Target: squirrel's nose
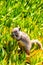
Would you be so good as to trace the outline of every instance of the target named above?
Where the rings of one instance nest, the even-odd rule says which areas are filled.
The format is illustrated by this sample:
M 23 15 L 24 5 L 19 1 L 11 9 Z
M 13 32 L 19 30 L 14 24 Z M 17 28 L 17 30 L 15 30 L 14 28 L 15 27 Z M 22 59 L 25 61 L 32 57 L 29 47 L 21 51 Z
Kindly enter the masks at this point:
M 10 36 L 13 37 L 14 35 L 14 33 L 12 31 Z

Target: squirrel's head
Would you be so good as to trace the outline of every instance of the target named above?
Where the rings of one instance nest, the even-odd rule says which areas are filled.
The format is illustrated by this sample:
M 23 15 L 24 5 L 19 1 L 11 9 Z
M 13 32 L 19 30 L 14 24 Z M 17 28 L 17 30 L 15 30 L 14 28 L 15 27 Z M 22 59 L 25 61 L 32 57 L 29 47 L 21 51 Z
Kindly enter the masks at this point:
M 19 36 L 20 29 L 21 28 L 17 27 L 13 29 L 11 35 L 12 37 L 17 39 Z

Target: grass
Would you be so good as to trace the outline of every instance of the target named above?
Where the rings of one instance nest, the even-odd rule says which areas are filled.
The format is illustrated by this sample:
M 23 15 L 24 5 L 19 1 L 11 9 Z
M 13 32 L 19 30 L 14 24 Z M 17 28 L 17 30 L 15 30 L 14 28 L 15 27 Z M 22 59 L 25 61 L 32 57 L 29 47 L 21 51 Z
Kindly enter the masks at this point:
M 26 64 L 25 59 L 26 61 L 26 56 L 25 52 L 20 53 L 20 57 L 18 53 L 18 48 L 17 50 L 18 46 L 17 41 L 12 39 L 10 35 L 13 28 L 18 26 L 21 27 L 21 31 L 23 31 L 27 33 L 30 37 L 30 39 L 38 39 L 42 44 L 43 46 L 43 0 L 0 0 L 0 65 L 25 65 Z M 42 51 L 38 52 L 38 50 L 34 56 L 32 55 L 32 58 L 30 55 L 30 62 L 31 60 L 30 65 L 39 65 L 37 64 L 41 65 L 41 63 L 43 60 L 43 53 L 42 55 L 43 51 L 41 52 Z M 34 50 L 33 54 L 36 52 Z

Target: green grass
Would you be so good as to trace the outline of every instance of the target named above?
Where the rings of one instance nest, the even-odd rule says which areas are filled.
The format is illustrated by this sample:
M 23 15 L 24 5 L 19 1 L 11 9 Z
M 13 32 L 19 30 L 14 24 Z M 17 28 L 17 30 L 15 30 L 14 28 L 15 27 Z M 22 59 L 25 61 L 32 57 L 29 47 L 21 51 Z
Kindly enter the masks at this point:
M 18 26 L 21 27 L 21 31 L 23 31 L 27 33 L 30 37 L 30 39 L 36 39 L 40 40 L 40 41 L 42 44 L 43 46 L 43 0 L 0 0 L 0 65 L 25 65 L 26 63 L 25 62 L 26 56 L 25 52 L 20 53 L 20 57 L 19 58 L 18 49 L 17 50 L 18 46 L 17 41 L 12 39 L 10 35 L 11 35 L 11 32 L 13 28 Z M 33 59 L 35 59 L 38 57 L 33 58 L 32 56 L 31 60 L 31 65 L 36 65 L 38 62 L 42 62 L 43 61 L 42 57 L 41 59 L 40 57 L 40 53 L 38 59 L 36 60 Z M 40 61 L 38 61 L 39 57 L 40 59 Z M 33 60 L 35 61 L 33 63 Z

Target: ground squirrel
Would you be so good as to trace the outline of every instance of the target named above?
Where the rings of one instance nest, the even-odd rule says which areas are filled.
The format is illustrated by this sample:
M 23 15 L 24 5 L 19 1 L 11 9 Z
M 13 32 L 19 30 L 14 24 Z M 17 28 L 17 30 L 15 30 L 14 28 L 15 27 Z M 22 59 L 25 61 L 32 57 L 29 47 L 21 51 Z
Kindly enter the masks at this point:
M 30 54 L 30 50 L 32 46 L 33 42 L 35 45 L 37 43 L 40 49 L 41 48 L 42 50 L 42 44 L 37 40 L 30 40 L 29 36 L 25 33 L 19 30 L 21 29 L 18 27 L 17 27 L 13 29 L 12 32 L 12 37 L 16 39 L 18 42 L 19 47 L 25 50 L 27 54 Z

